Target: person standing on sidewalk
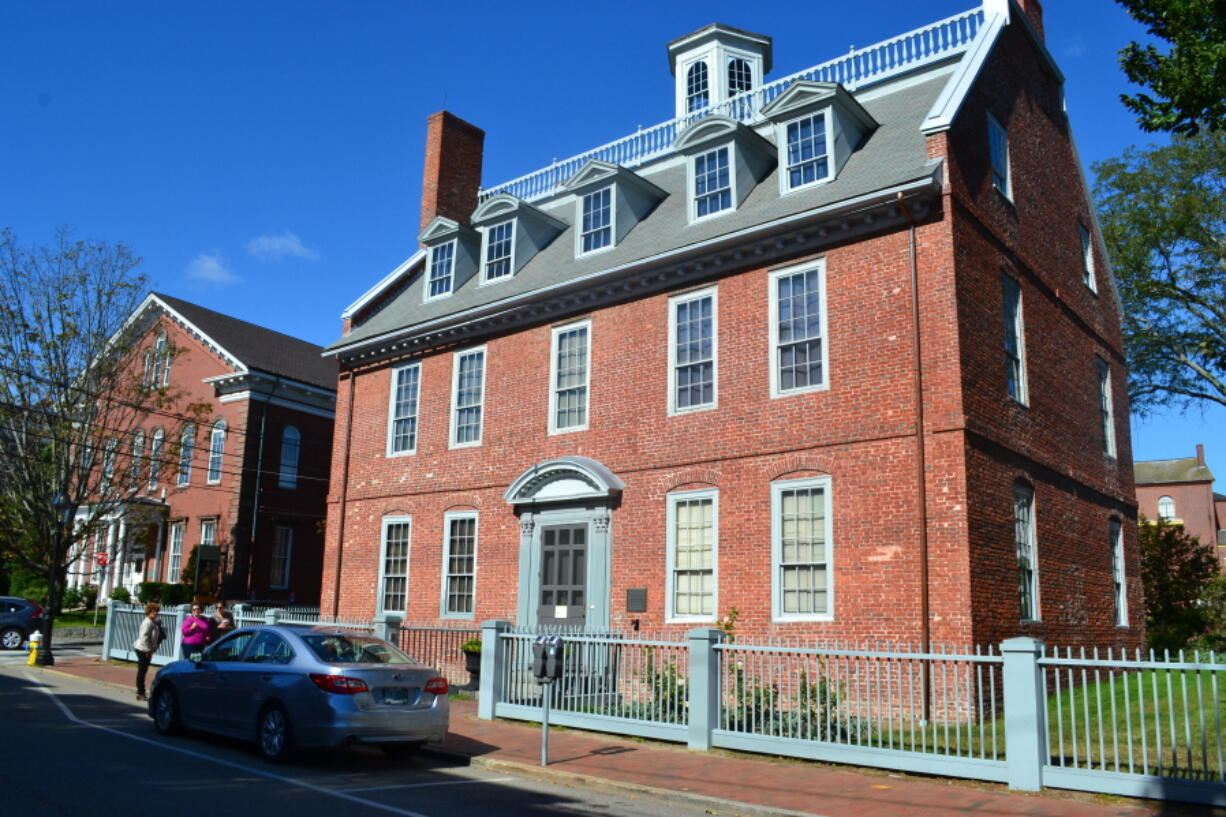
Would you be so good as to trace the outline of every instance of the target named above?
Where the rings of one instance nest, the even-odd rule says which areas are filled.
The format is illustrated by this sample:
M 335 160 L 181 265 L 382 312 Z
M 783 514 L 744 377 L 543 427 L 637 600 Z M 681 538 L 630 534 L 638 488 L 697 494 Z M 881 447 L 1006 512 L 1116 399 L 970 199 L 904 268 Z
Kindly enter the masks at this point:
M 235 620 L 233 615 L 229 610 L 224 600 L 219 600 L 216 604 L 212 620 L 215 633 L 215 637 L 219 637 L 235 629 Z
M 132 646 L 137 655 L 138 661 L 136 680 L 137 694 L 137 700 L 146 700 L 146 678 L 153 654 L 164 639 L 165 633 L 157 618 L 161 606 L 155 602 L 149 602 L 145 608 L 145 616 L 141 623 L 138 634 Z
M 182 658 L 192 661 L 192 655 L 202 650 L 209 642 L 212 631 L 212 624 L 211 620 L 203 616 L 203 607 L 199 604 L 193 604 L 191 608 L 191 614 L 184 619 L 181 629 L 181 649 Z

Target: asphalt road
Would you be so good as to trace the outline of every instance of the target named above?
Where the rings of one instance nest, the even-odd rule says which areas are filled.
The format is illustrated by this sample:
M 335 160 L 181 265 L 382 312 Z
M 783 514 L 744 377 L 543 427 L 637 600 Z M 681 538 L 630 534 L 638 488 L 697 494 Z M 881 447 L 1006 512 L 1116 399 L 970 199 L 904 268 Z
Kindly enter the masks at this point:
M 302 817 L 318 815 L 429 817 L 612 815 L 623 817 L 697 817 L 708 812 L 679 803 L 614 795 L 540 782 L 431 758 L 391 759 L 378 750 L 359 747 L 307 754 L 289 766 L 266 765 L 245 743 L 195 733 L 171 739 L 156 735 L 143 706 L 119 690 L 18 665 L 0 664 L 0 814 L 39 817 L 152 817 L 188 813 L 231 817 L 286 814 Z

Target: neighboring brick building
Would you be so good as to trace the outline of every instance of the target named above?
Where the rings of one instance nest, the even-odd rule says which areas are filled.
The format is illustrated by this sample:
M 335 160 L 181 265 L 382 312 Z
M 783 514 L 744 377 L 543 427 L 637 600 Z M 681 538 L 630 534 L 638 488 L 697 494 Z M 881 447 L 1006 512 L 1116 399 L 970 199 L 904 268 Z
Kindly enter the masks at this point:
M 1226 497 L 1213 492 L 1214 477 L 1206 463 L 1203 445 L 1197 444 L 1195 457 L 1135 462 L 1134 470 L 1139 514 L 1150 520 L 1162 519 L 1182 525 L 1187 533 L 1197 537 L 1200 542 L 1216 545 L 1219 558 L 1226 566 Z
M 715 24 L 669 44 L 679 118 L 509 183 L 478 191 L 483 132 L 445 112 L 429 117 L 419 251 L 344 312 L 345 335 L 330 347 L 341 368 L 322 596 L 324 609 L 346 615 L 396 614 L 413 621 L 507 619 L 595 628 L 682 628 L 712 623 L 736 607 L 739 631 L 820 638 L 969 644 L 1026 634 L 1061 643 L 1140 645 L 1143 619 L 1135 537 L 1135 506 L 1118 302 L 1064 113 L 1061 76 L 1044 46 L 1039 4 L 991 0 L 981 9 L 768 85 L 771 38 Z
M 335 407 L 336 363 L 321 356 L 322 348 L 163 294 L 150 293 L 131 319 L 145 325 L 135 358 L 146 380 L 176 395 L 175 413 L 194 403 L 209 405 L 207 421 L 192 424 L 180 439 L 167 439 L 166 427 L 182 428 L 182 414 L 152 414 L 141 427 L 123 435 L 118 472 L 133 480 L 132 498 L 99 530 L 82 562 L 69 571 L 70 586 L 96 580 L 104 599 L 117 584 L 132 590 L 142 580 L 178 582 L 193 550 L 199 544 L 219 546 L 220 585 L 208 593 L 226 598 L 318 602 L 324 522 Z M 94 553 L 108 553 L 108 567 L 94 575 Z M 148 467 L 151 460 L 165 463 L 160 469 Z

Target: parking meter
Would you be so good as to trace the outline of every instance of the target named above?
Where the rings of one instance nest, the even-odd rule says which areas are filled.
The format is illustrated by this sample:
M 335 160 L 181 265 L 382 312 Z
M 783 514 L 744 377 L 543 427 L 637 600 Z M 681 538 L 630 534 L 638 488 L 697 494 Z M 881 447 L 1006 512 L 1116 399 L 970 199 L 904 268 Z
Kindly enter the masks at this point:
M 562 677 L 563 661 L 563 642 L 560 636 L 554 635 L 536 636 L 532 644 L 533 657 L 532 670 L 535 679 L 540 683 L 549 683 Z

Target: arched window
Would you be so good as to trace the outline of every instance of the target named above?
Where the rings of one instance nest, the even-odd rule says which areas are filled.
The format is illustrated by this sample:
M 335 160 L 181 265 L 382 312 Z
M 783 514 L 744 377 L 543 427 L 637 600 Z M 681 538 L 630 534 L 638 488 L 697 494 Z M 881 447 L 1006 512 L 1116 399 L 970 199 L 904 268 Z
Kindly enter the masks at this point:
M 133 436 L 133 443 L 131 460 L 130 465 L 130 480 L 131 486 L 134 491 L 138 489 L 141 477 L 141 468 L 144 451 L 145 434 L 143 430 L 137 430 Z
M 297 484 L 300 444 L 300 433 L 294 426 L 286 426 L 282 435 L 281 458 L 279 477 L 279 487 L 285 489 L 295 489 Z
M 164 372 L 166 362 L 167 350 L 167 340 L 165 332 L 160 332 L 155 343 L 151 385 L 157 387 L 163 384 Z
M 695 62 L 687 71 L 686 112 L 693 112 L 701 110 L 707 107 L 709 103 L 708 84 L 708 70 L 706 62 Z
M 143 359 L 143 365 L 142 386 L 151 388 L 154 384 L 154 369 L 155 351 L 151 348 L 146 350 Z
M 115 470 L 116 455 L 118 446 L 118 440 L 112 436 L 105 442 L 104 455 L 102 469 L 102 488 L 105 492 L 111 486 Z
M 149 457 L 148 480 L 148 487 L 150 491 L 154 491 L 157 487 L 161 465 L 161 456 L 164 438 L 164 433 L 163 429 L 159 427 L 153 433 L 150 449 Z
M 218 420 L 213 426 L 210 439 L 210 448 L 207 478 L 207 483 L 215 483 L 220 482 L 222 466 L 222 459 L 226 430 L 226 424 L 224 420 Z
M 728 64 L 728 92 L 730 96 L 752 90 L 752 72 L 748 61 L 738 58 L 732 58 Z
M 1172 520 L 1176 518 L 1176 512 L 1175 503 L 1172 497 L 1165 495 L 1159 498 L 1158 505 L 1158 516 L 1160 520 L 1167 521 Z
M 189 485 L 190 481 L 192 460 L 194 453 L 195 424 L 187 424 L 182 433 L 179 457 L 179 467 L 177 479 L 177 484 L 181 486 Z

